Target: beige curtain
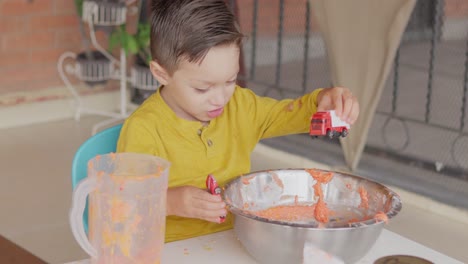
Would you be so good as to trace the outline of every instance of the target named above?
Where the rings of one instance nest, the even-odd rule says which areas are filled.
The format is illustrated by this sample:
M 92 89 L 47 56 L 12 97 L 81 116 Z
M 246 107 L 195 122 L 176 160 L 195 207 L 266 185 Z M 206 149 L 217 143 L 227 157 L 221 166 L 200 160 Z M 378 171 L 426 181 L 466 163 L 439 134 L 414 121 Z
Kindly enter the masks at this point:
M 355 170 L 361 157 L 366 141 L 370 124 L 374 116 L 385 82 L 393 64 L 394 57 L 404 31 L 416 1 L 412 0 L 310 0 L 314 17 L 317 22 L 325 43 L 328 57 L 333 85 L 348 87 L 358 99 L 360 104 L 360 115 L 356 123 L 352 126 L 349 136 L 341 141 L 342 148 L 347 165 L 351 170 Z

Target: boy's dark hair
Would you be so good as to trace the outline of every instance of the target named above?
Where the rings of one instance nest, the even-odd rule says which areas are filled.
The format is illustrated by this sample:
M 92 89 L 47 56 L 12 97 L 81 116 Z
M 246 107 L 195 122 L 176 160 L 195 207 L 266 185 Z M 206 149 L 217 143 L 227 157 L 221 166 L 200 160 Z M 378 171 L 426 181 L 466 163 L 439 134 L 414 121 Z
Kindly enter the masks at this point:
M 191 62 L 201 62 L 204 58 L 210 48 L 220 45 L 229 44 L 236 44 L 240 46 L 243 36 L 233 14 L 227 5 L 224 0 L 153 0 L 151 14 L 151 52 L 152 58 L 162 66 L 171 76 L 177 68 L 177 64 L 181 58 L 187 59 Z

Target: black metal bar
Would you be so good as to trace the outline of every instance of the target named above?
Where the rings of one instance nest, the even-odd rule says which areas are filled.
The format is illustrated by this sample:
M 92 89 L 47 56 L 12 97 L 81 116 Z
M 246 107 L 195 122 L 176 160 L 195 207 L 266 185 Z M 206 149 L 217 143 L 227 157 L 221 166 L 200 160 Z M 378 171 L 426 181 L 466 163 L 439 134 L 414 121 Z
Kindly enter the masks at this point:
M 283 36 L 282 38 L 283 33 L 284 15 L 284 0 L 280 0 L 279 3 L 280 4 L 278 29 L 277 44 L 278 42 L 276 70 L 275 83 L 276 86 L 279 86 L 281 78 L 281 72 L 282 52 L 282 44 Z
M 436 0 L 434 19 L 432 27 L 432 33 L 430 55 L 429 67 L 428 82 L 428 87 L 426 97 L 426 104 L 425 121 L 427 124 L 430 120 L 430 114 L 432 99 L 433 80 L 434 70 L 434 66 L 436 46 L 438 41 L 441 22 L 441 16 L 442 0 Z
M 305 93 L 307 89 L 308 75 L 308 57 L 309 45 L 310 25 L 310 2 L 306 1 L 305 25 L 305 32 L 304 39 L 305 37 L 304 48 L 303 68 L 302 85 L 302 91 L 303 95 Z
M 463 90 L 462 105 L 461 112 L 460 127 L 460 131 L 463 132 L 465 125 L 466 106 L 467 102 L 468 92 L 468 36 L 467 39 L 466 43 L 465 62 L 465 66 Z
M 396 108 L 398 96 L 399 82 L 398 84 L 399 78 L 399 70 L 400 52 L 400 48 L 398 48 L 396 52 L 394 63 L 394 74 L 393 85 L 392 104 L 392 109 L 391 111 L 393 115 L 396 111 Z
M 250 78 L 255 80 L 256 62 L 256 51 L 257 47 L 256 46 L 257 34 L 258 22 L 257 24 L 258 16 L 258 0 L 254 0 L 253 12 L 252 31 L 252 48 L 250 66 Z

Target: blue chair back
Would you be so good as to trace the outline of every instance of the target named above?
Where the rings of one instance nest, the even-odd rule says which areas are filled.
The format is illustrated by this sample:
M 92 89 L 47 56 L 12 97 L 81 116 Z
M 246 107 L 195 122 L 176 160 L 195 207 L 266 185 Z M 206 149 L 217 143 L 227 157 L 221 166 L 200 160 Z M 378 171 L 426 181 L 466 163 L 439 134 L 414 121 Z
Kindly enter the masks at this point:
M 98 133 L 91 137 L 82 144 L 79 148 L 75 154 L 72 164 L 72 186 L 74 190 L 79 182 L 83 179 L 87 177 L 87 167 L 88 161 L 98 155 L 101 155 L 113 152 L 117 152 L 116 151 L 117 142 L 119 137 L 122 124 L 121 124 L 108 128 Z M 88 205 L 86 205 L 85 211 L 83 219 L 85 230 L 87 233 L 88 227 Z

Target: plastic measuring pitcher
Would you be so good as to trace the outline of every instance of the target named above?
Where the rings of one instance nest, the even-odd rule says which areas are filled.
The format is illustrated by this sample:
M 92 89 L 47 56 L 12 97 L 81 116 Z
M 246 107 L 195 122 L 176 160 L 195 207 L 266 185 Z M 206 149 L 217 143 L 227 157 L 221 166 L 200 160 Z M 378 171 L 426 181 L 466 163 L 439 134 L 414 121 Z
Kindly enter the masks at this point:
M 104 155 L 97 156 L 88 162 L 88 177 L 81 181 L 73 193 L 73 200 L 70 215 L 70 223 L 73 234 L 78 243 L 91 257 L 91 263 L 159 263 L 165 239 L 166 199 L 170 163 L 164 159 L 149 155 L 132 153 L 112 153 Z M 89 233 L 87 238 L 83 223 L 83 215 L 87 196 L 89 195 L 89 215 L 88 219 Z

